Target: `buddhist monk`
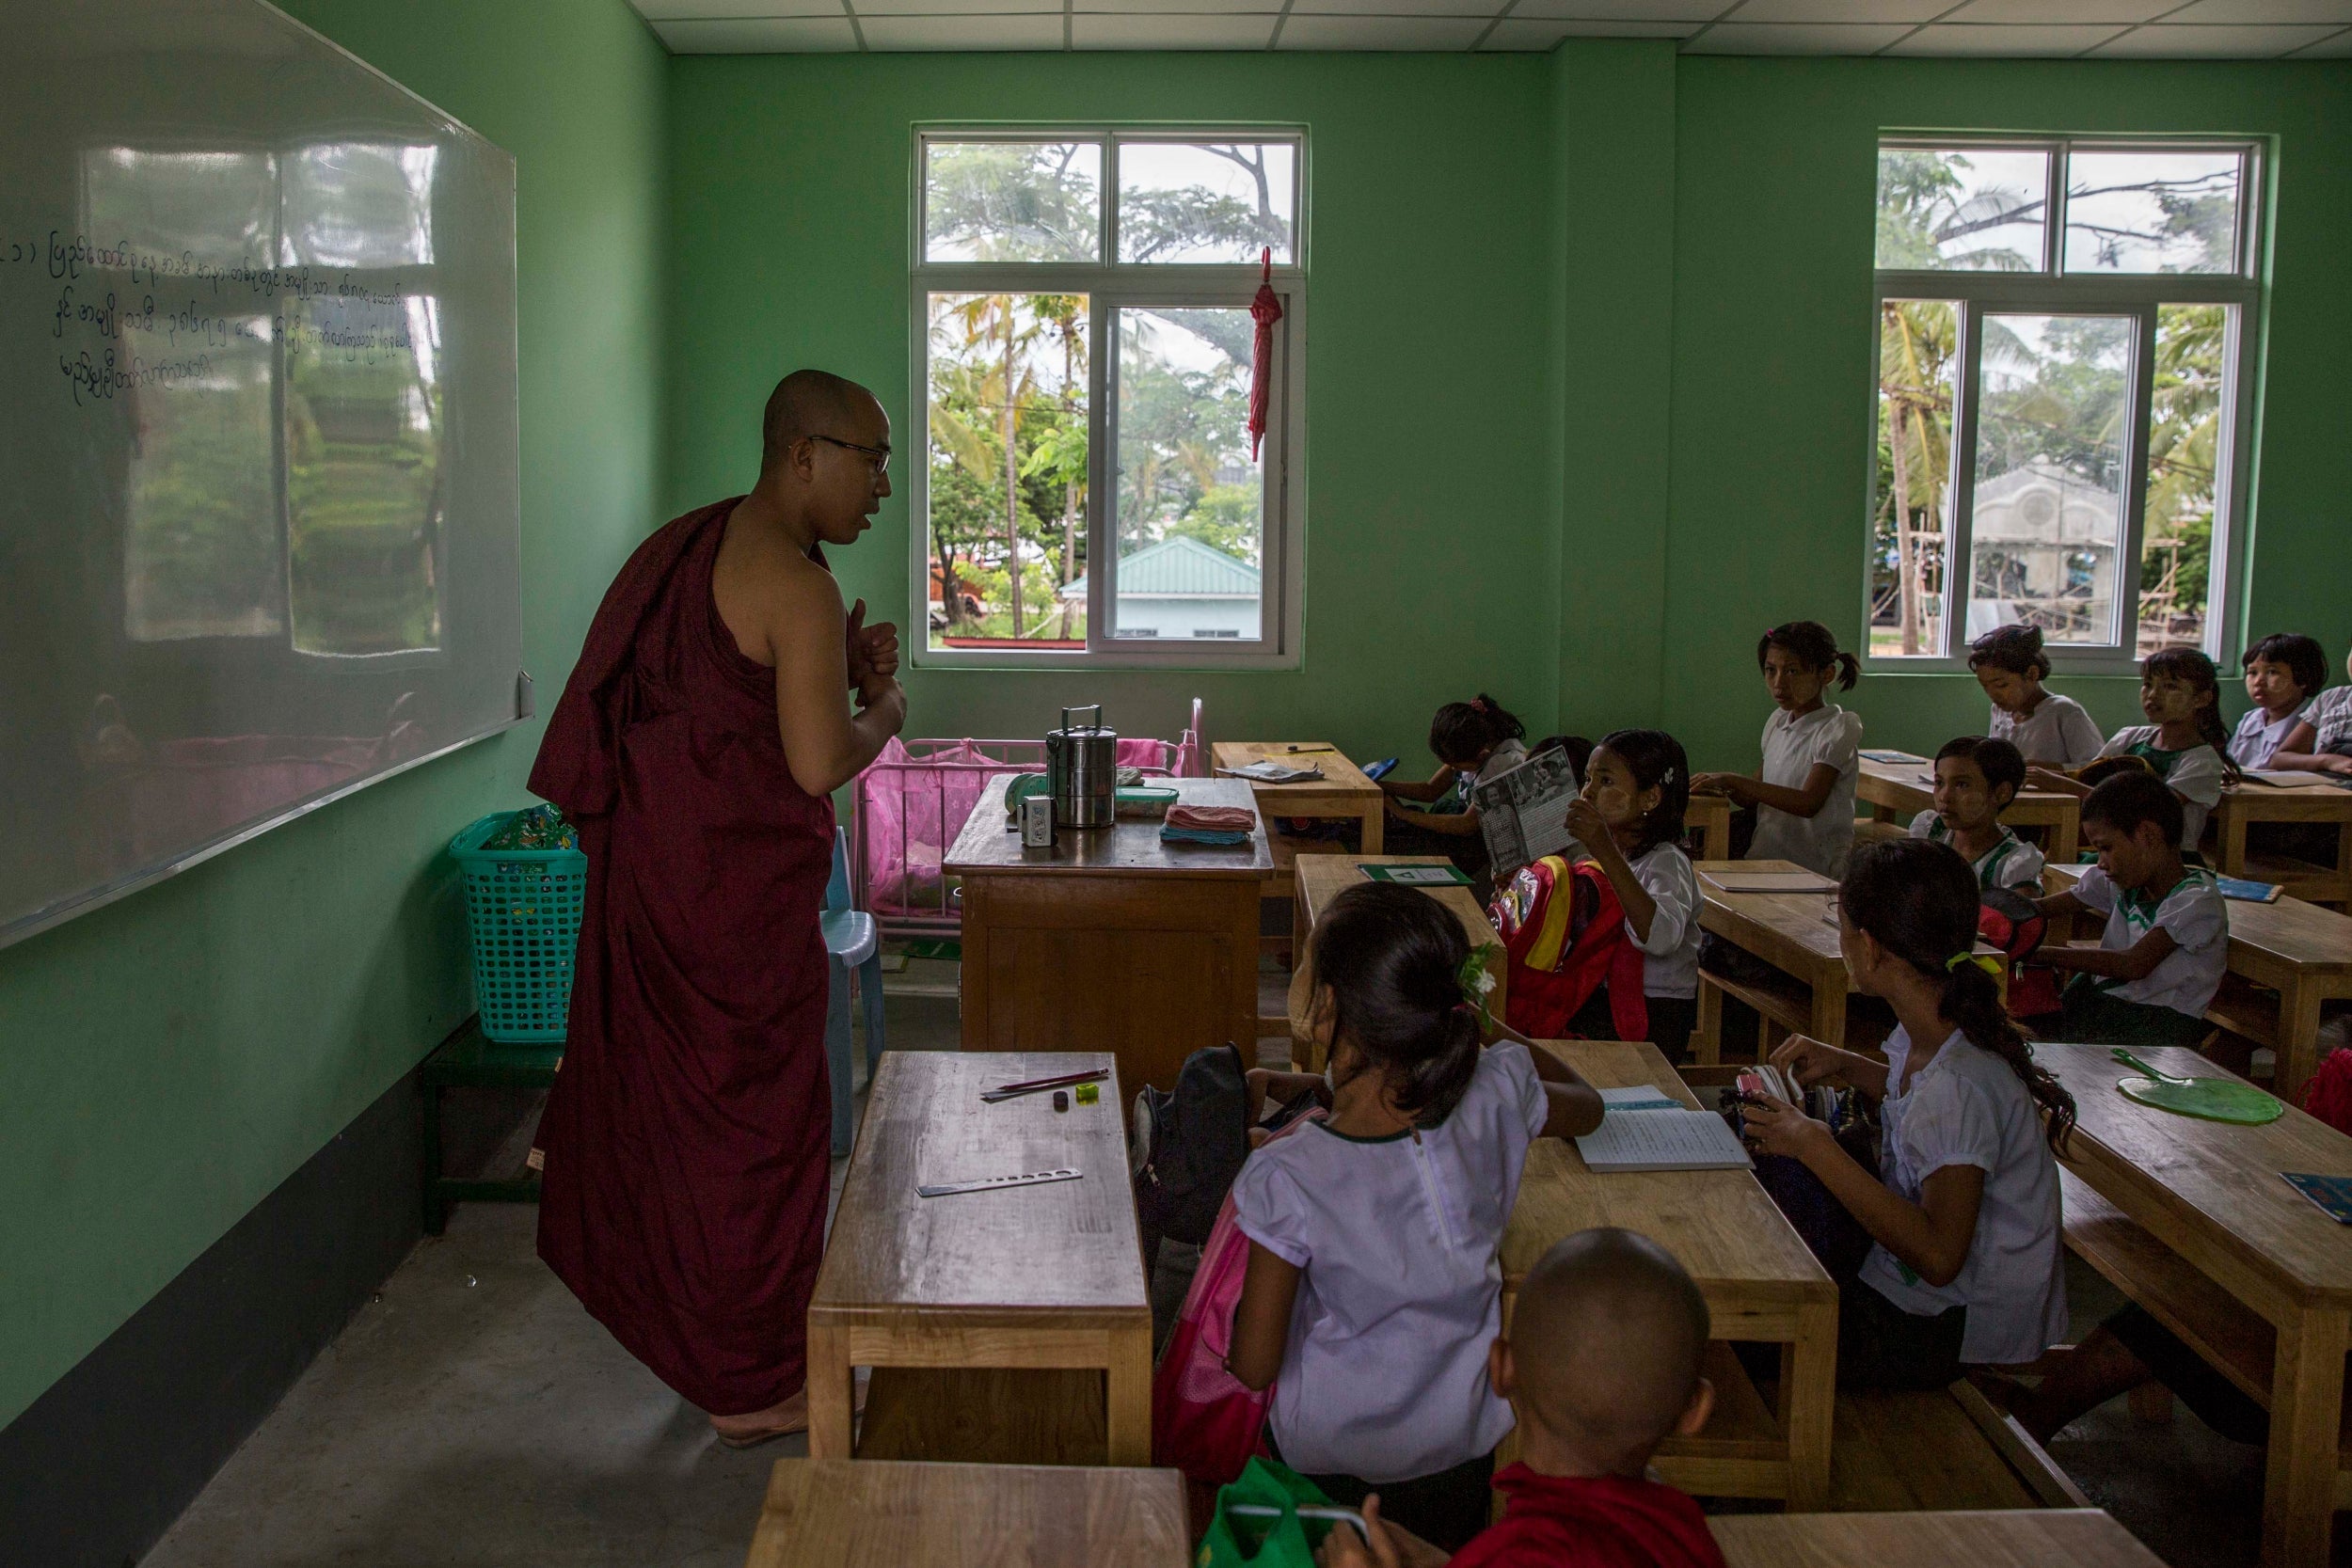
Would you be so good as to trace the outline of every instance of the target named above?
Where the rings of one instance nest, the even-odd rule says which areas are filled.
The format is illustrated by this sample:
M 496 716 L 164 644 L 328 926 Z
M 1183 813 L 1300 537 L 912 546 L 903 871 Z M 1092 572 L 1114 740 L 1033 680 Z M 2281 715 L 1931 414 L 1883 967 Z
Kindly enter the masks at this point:
M 830 793 L 861 773 L 905 721 L 896 627 L 864 625 L 864 601 L 847 611 L 823 550 L 854 543 L 889 494 L 890 420 L 869 391 L 832 374 L 804 369 L 783 379 L 766 404 L 761 470 L 754 489 L 672 520 L 637 548 L 605 596 L 543 741 L 529 785 L 576 823 L 590 865 L 564 1066 L 544 1115 L 539 1253 L 598 1321 L 737 1447 L 805 1429 L 805 1314 L 821 1255 L 829 1182 L 830 1104 L 824 1035 L 829 969 L 818 926 L 835 837 Z

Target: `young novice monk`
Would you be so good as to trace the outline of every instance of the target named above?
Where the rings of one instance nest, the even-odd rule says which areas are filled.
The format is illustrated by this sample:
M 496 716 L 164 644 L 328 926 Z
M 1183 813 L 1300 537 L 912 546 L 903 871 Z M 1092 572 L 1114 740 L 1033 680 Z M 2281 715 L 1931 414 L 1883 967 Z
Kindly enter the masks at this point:
M 1487 1366 L 1492 1386 L 1515 1409 L 1523 1458 L 1493 1479 L 1505 1502 L 1503 1517 L 1452 1557 L 1378 1518 L 1377 1497 L 1367 1497 L 1362 1510 L 1374 1539 L 1367 1547 L 1347 1526 L 1332 1530 L 1318 1560 L 1328 1568 L 1414 1568 L 1451 1562 L 1454 1568 L 1721 1568 L 1724 1560 L 1697 1505 L 1685 1494 L 1645 1476 L 1650 1457 L 1667 1436 L 1700 1432 L 1711 1409 L 1714 1390 L 1699 1370 L 1710 1326 L 1707 1305 L 1682 1267 L 1658 1243 L 1626 1229 L 1597 1227 L 1559 1242 L 1537 1261 L 1519 1291 L 1509 1333 L 1492 1342 Z
M 2007 740 L 1964 736 L 1947 742 L 1934 757 L 1933 807 L 1916 815 L 1909 829 L 1909 835 L 1947 844 L 1971 863 L 1980 889 L 2026 886 L 2038 896 L 2044 854 L 2001 824 L 1998 818 L 2026 781 L 2026 764 L 2017 748 Z
M 2090 792 L 2081 808 L 2081 836 L 2098 854 L 2098 864 L 2083 873 L 2073 891 L 2038 900 L 2045 915 L 2088 911 L 2106 917 L 2100 945 L 2044 946 L 2037 959 L 2077 974 L 2065 989 L 2063 1011 L 2053 1023 L 2037 1022 L 2037 1031 L 2052 1038 L 2092 1043 L 2197 1046 L 2210 1030 L 2202 1017 L 2227 969 L 2228 911 L 2210 873 L 2185 864 L 2180 852 L 2182 805 L 2164 783 L 2148 773 L 2123 773 L 2107 779 Z

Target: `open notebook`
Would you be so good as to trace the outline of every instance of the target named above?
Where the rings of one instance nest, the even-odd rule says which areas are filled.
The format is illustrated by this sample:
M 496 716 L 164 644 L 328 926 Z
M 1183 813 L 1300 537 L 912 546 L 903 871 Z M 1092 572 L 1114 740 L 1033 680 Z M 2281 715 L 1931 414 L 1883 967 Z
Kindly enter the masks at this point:
M 1652 1085 L 1600 1091 L 1607 1110 L 1599 1129 L 1574 1140 L 1588 1167 L 1596 1173 L 1748 1168 L 1753 1161 L 1721 1115 L 1691 1109 Z

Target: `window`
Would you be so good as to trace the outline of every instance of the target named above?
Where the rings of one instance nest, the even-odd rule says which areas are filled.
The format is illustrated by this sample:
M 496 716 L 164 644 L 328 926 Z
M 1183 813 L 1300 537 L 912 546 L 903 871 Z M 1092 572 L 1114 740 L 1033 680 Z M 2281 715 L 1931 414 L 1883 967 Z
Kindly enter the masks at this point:
M 1279 667 L 1298 662 L 1305 146 L 1298 132 L 1058 129 L 1035 132 L 926 130 L 916 137 L 917 243 L 912 271 L 914 382 L 926 389 L 921 460 L 912 477 L 913 570 L 927 619 L 914 656 L 919 664 Z M 1263 442 L 1248 433 L 1263 257 L 1283 313 L 1271 329 Z
M 2039 626 L 2054 658 L 2079 671 L 2120 670 L 2160 646 L 2233 647 L 2224 583 L 2239 549 L 2247 490 L 2246 431 L 2252 398 L 2246 346 L 2261 294 L 2255 256 L 2261 164 L 2255 144 L 1886 137 L 1879 148 L 1876 277 L 1877 391 L 1867 604 L 1872 658 L 1958 668 L 1972 639 L 2005 624 Z

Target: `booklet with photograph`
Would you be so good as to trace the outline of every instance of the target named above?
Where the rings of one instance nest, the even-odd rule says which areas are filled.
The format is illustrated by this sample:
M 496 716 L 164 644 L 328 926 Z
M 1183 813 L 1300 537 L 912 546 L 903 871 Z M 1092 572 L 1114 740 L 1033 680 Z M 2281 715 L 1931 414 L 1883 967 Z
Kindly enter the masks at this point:
M 1565 825 L 1566 808 L 1580 789 L 1575 768 L 1565 749 L 1555 746 L 1530 756 L 1522 763 L 1475 787 L 1472 796 L 1497 883 L 1536 860 L 1551 854 L 1578 858 L 1584 852 Z

